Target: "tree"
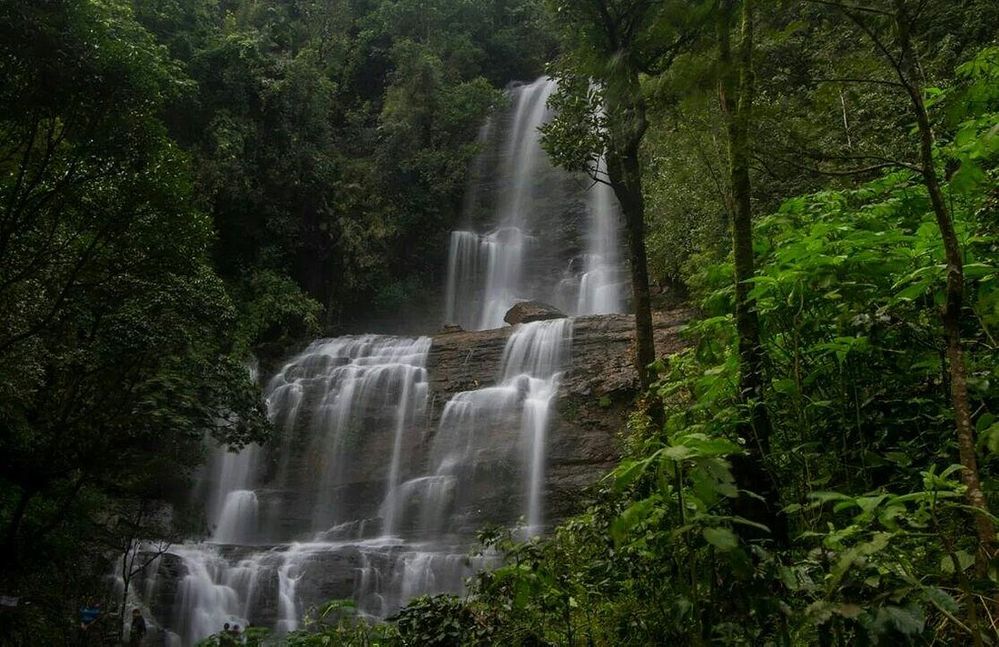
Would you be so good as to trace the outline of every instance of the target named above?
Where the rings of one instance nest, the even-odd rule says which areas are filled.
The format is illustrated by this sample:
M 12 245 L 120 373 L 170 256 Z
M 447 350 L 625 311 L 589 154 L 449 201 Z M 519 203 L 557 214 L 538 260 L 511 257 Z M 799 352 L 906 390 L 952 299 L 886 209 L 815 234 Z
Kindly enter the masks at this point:
M 934 130 L 926 98 L 927 91 L 914 40 L 931 3 L 902 0 L 885 0 L 862 7 L 833 1 L 811 0 L 818 4 L 832 8 L 848 18 L 873 45 L 876 53 L 895 80 L 854 80 L 858 82 L 874 82 L 896 88 L 906 97 L 915 128 L 914 162 L 901 159 L 883 159 L 878 167 L 908 169 L 917 173 L 926 189 L 944 249 L 946 268 L 944 299 L 940 314 L 945 339 L 946 363 L 962 477 L 967 488 L 966 497 L 973 511 L 979 548 L 977 560 L 978 573 L 984 573 L 993 556 L 995 539 L 995 529 L 982 488 L 975 448 L 975 431 L 968 389 L 968 380 L 962 332 L 965 284 L 964 257 L 947 200 L 942 189 L 937 159 Z
M 119 502 L 139 500 L 165 501 L 181 490 L 203 454 L 205 432 L 234 447 L 266 438 L 269 428 L 257 385 L 252 383 L 229 335 L 236 315 L 227 291 L 209 264 L 210 222 L 193 207 L 186 159 L 170 141 L 157 114 L 165 99 L 183 89 L 184 80 L 122 1 L 51 2 L 1 4 L 0 66 L 6 82 L 0 92 L 0 332 L 0 526 L 3 554 L 0 569 L 4 590 L 39 597 L 66 573 L 99 575 L 107 548 L 93 539 L 112 520 L 105 512 Z M 79 588 L 54 597 L 71 600 Z
M 755 273 L 752 196 L 750 170 L 752 147 L 750 140 L 755 84 L 753 66 L 754 0 L 744 0 L 741 4 L 741 36 L 737 52 L 733 54 L 731 39 L 732 26 L 739 3 L 735 0 L 723 0 L 718 12 L 719 72 L 719 97 L 726 123 L 728 137 L 729 189 L 731 193 L 732 233 L 735 297 L 735 319 L 739 365 L 739 399 L 748 412 L 748 421 L 738 426 L 747 456 L 734 458 L 736 478 L 745 487 L 764 498 L 764 502 L 743 495 L 735 503 L 745 516 L 768 526 L 777 541 L 784 543 L 788 541 L 786 522 L 778 512 L 780 505 L 777 485 L 765 467 L 765 461 L 770 451 L 771 421 L 764 399 L 764 351 L 760 336 L 760 325 L 755 301 L 751 294 Z
M 122 503 L 111 517 L 114 520 L 107 524 L 108 547 L 117 555 L 116 575 L 121 580 L 121 592 L 120 607 L 123 633 L 127 633 L 131 618 L 128 609 L 129 594 L 134 580 L 143 573 L 169 550 L 173 543 L 168 538 L 175 535 L 170 528 L 164 525 L 163 518 L 156 518 L 157 506 L 146 498 Z
M 642 85 L 643 77 L 661 75 L 694 40 L 705 21 L 707 3 L 677 1 L 654 3 L 637 0 L 548 0 L 553 22 L 560 31 L 565 52 L 555 71 L 561 87 L 552 100 L 558 114 L 545 130 L 543 143 L 556 162 L 570 170 L 587 171 L 595 181 L 607 183 L 613 188 L 625 221 L 636 327 L 635 364 L 643 390 L 653 381 L 648 367 L 655 359 L 647 256 L 641 146 L 648 126 L 647 101 Z M 602 171 L 601 158 L 606 162 L 606 172 Z

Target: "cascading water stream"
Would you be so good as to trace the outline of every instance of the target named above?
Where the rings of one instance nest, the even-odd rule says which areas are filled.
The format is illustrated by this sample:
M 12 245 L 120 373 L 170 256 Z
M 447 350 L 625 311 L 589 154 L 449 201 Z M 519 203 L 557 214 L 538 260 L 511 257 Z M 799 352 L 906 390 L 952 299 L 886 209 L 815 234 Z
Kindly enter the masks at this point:
M 544 77 L 531 84 L 515 87 L 510 91 L 514 112 L 504 128 L 483 129 L 479 144 L 499 157 L 493 182 L 498 186 L 482 233 L 467 229 L 453 231 L 450 236 L 444 320 L 472 331 L 501 327 L 505 313 L 518 301 L 536 300 L 557 305 L 572 315 L 606 314 L 623 312 L 626 286 L 620 266 L 619 218 L 612 189 L 604 182 L 597 182 L 554 169 L 540 146 L 540 129 L 551 115 L 546 105 L 557 84 Z M 565 214 L 552 209 L 553 187 L 558 187 L 569 206 L 578 199 L 586 212 L 581 216 L 564 205 Z M 562 221 L 571 221 L 584 246 L 577 250 Z M 466 220 L 480 217 L 477 199 L 466 204 Z M 467 193 L 479 196 L 481 180 L 476 175 Z M 598 177 L 607 178 L 602 161 L 596 170 Z M 501 141 L 491 140 L 499 133 Z
M 420 503 L 418 522 L 425 535 L 434 536 L 446 532 L 447 519 L 453 519 L 453 511 L 462 507 L 461 493 L 475 490 L 476 466 L 485 463 L 513 460 L 522 466 L 518 477 L 524 484 L 520 517 L 526 518 L 528 534 L 537 534 L 542 529 L 542 499 L 549 414 L 571 343 L 573 323 L 568 318 L 524 324 L 515 327 L 505 346 L 497 385 L 457 394 L 445 405 L 438 432 L 431 447 L 432 472 L 403 484 L 404 490 L 417 496 Z M 494 428 L 519 429 L 515 443 L 509 443 L 509 436 L 491 434 L 486 431 Z
M 553 80 L 542 78 L 529 85 L 519 87 L 512 92 L 514 112 L 503 147 L 499 182 L 505 187 L 497 203 L 495 229 L 483 235 L 468 231 L 452 232 L 446 301 L 446 318 L 470 329 L 480 330 L 502 326 L 505 313 L 516 301 L 521 300 L 521 281 L 526 255 L 532 240 L 525 232 L 537 192 L 534 185 L 539 167 L 551 167 L 541 147 L 538 129 L 546 120 L 548 99 L 556 86 Z
M 179 645 L 190 645 L 229 624 L 269 626 L 280 632 L 295 631 L 310 606 L 332 599 L 352 598 L 361 614 L 384 619 L 419 594 L 463 591 L 465 577 L 490 564 L 490 557 L 467 557 L 477 529 L 487 522 L 524 523 L 527 535 L 541 534 L 545 527 L 549 427 L 563 372 L 568 369 L 574 322 L 568 318 L 515 325 L 506 337 L 502 355 L 493 350 L 494 377 L 435 402 L 431 339 L 362 335 L 316 341 L 278 368 L 263 390 L 278 439 L 267 447 L 250 446 L 237 453 L 215 451 L 199 493 L 207 508 L 208 541 L 172 547 L 136 582 L 136 597 L 149 611 L 148 617 Z M 617 216 L 608 187 L 588 184 L 552 167 L 539 144 L 539 127 L 545 122 L 554 82 L 546 78 L 511 89 L 511 112 L 492 118 L 479 135 L 487 154 L 477 164 L 466 208 L 489 218 L 478 234 L 470 228 L 452 232 L 446 290 L 448 320 L 469 329 L 497 328 L 514 302 L 531 298 L 554 303 L 570 314 L 616 312 L 623 308 Z M 565 299 L 554 298 L 568 284 Z
M 308 486 L 311 503 L 312 532 L 322 532 L 336 524 L 352 520 L 350 513 L 341 513 L 344 479 L 358 477 L 348 469 L 348 462 L 366 428 L 391 429 L 390 458 L 386 475 L 388 492 L 398 484 L 405 428 L 420 416 L 426 404 L 427 376 L 424 366 L 430 345 L 430 338 L 408 339 L 367 335 L 338 338 L 314 343 L 279 372 L 271 381 L 267 389 L 272 418 L 293 431 L 302 413 L 302 399 L 308 397 L 314 408 L 309 411 L 311 431 L 307 440 L 316 473 Z M 395 521 L 395 512 L 390 508 L 384 522 L 388 532 Z M 283 454 L 289 456 L 293 449 L 287 445 Z M 291 475 L 283 474 L 285 482 L 290 482 Z M 282 469 L 287 473 L 288 465 L 285 460 Z
M 237 452 L 230 452 L 225 447 L 217 446 L 212 455 L 209 472 L 215 479 L 206 510 L 212 532 L 211 541 L 218 543 L 241 544 L 253 543 L 257 539 L 258 501 L 253 488 L 253 475 L 259 459 L 259 446 L 250 445 Z M 251 377 L 255 382 L 258 378 L 258 370 L 255 361 L 247 367 Z
M 620 265 L 618 246 L 619 218 L 616 207 L 616 200 L 612 188 L 602 181 L 597 181 L 588 190 L 588 213 L 587 246 L 584 258 L 584 271 L 579 280 L 579 289 L 575 313 L 579 315 L 619 313 L 623 311 L 624 282 Z M 597 169 L 597 177 L 606 178 L 605 165 L 601 159 Z
M 503 356 L 503 383 L 519 383 L 520 388 L 525 389 L 521 427 L 522 441 L 528 455 L 525 463 L 528 467 L 527 503 L 525 513 L 529 535 L 540 533 L 542 525 L 542 487 L 544 475 L 548 422 L 551 404 L 558 390 L 558 383 L 565 359 L 566 350 L 571 343 L 572 321 L 565 319 L 524 324 L 517 328 L 507 344 Z

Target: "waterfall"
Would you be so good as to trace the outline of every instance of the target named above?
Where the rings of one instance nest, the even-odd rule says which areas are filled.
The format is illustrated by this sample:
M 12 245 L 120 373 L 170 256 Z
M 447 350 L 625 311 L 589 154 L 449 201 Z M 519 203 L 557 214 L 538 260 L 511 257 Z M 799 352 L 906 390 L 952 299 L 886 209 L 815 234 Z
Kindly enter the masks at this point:
M 408 491 L 418 494 L 421 506 L 418 520 L 425 535 L 432 536 L 454 531 L 454 511 L 467 506 L 468 493 L 476 491 L 480 465 L 504 461 L 514 461 L 520 465 L 520 473 L 516 475 L 524 484 L 521 494 L 520 516 L 526 520 L 528 534 L 537 534 L 543 528 L 542 501 L 549 413 L 571 343 L 572 329 L 571 319 L 527 323 L 516 327 L 504 347 L 498 385 L 456 394 L 445 406 L 431 452 L 433 472 L 404 484 Z M 496 428 L 519 430 L 512 444 L 508 435 L 487 433 Z
M 530 534 L 537 534 L 542 528 L 542 486 L 544 475 L 548 421 L 552 401 L 557 391 L 559 378 L 567 348 L 571 340 L 571 321 L 562 319 L 531 323 L 518 326 L 505 348 L 503 360 L 504 383 L 519 382 L 524 392 L 524 399 L 521 426 L 522 441 L 527 453 L 525 463 L 528 467 L 528 472 L 525 516 Z
M 581 278 L 575 312 L 579 315 L 622 313 L 624 285 L 619 257 L 619 216 L 612 188 L 602 181 L 597 181 L 588 189 L 588 212 L 587 249 L 584 258 L 584 270 Z M 597 168 L 597 177 L 606 179 L 605 164 L 601 160 Z
M 495 205 L 493 229 L 483 234 L 467 231 L 453 231 L 449 259 L 446 318 L 468 329 L 479 330 L 502 326 L 505 313 L 517 301 L 526 299 L 522 283 L 525 261 L 533 241 L 525 231 L 530 226 L 534 203 L 544 192 L 538 187 L 537 176 L 539 171 L 551 171 L 551 167 L 540 145 L 539 128 L 548 116 L 547 101 L 556 86 L 553 80 L 542 78 L 531 84 L 518 87 L 511 91 L 513 110 L 501 149 L 501 159 L 495 180 L 503 189 Z M 483 178 L 474 178 L 468 193 L 478 193 L 477 185 Z
M 258 500 L 252 489 L 254 472 L 259 458 L 259 446 L 250 445 L 237 452 L 232 452 L 223 446 L 216 446 L 209 462 L 209 471 L 214 480 L 210 498 L 206 506 L 209 524 L 213 531 L 211 540 L 216 543 L 249 544 L 257 540 Z M 257 366 L 255 360 L 246 367 L 252 380 L 258 380 Z
M 252 489 L 252 473 L 256 466 L 259 448 L 255 446 L 248 446 L 236 454 L 223 447 L 216 448 L 211 466 L 212 473 L 218 475 L 212 496 L 207 507 L 209 522 L 213 529 L 212 541 L 219 543 L 246 544 L 255 542 L 257 538 L 258 501 Z
M 489 564 L 489 558 L 468 558 L 481 510 L 507 504 L 507 519 L 524 518 L 528 534 L 539 534 L 544 526 L 544 497 L 548 419 L 573 336 L 571 319 L 516 325 L 508 336 L 497 367 L 495 384 L 455 394 L 444 405 L 437 426 L 426 427 L 429 340 L 368 335 L 316 341 L 278 370 L 266 389 L 272 419 L 292 431 L 273 446 L 217 457 L 218 484 L 211 497 L 224 499 L 219 522 L 207 543 L 189 543 L 170 549 L 170 561 L 158 565 L 136 589 L 150 609 L 156 600 L 173 596 L 169 615 L 154 618 L 188 646 L 219 630 L 223 623 L 268 625 L 283 633 L 297 629 L 309 605 L 336 598 L 354 598 L 362 614 L 383 618 L 420 594 L 462 591 L 466 577 Z M 281 497 L 289 491 L 300 504 L 297 514 L 306 520 L 296 533 L 281 514 L 294 516 L 295 509 Z M 240 545 L 253 533 L 257 546 Z
M 562 378 L 569 365 L 574 322 L 571 318 L 521 324 L 491 333 L 487 368 L 475 380 L 441 374 L 430 337 L 355 335 L 314 341 L 271 372 L 263 392 L 276 435 L 271 443 L 236 452 L 214 449 L 198 494 L 206 508 L 209 536 L 176 546 L 153 563 L 135 587 L 138 602 L 147 608 L 149 621 L 186 647 L 220 630 L 224 623 L 270 627 L 281 633 L 297 630 L 312 606 L 334 599 L 353 599 L 361 616 L 385 619 L 418 595 L 463 592 L 465 579 L 494 562 L 491 556 L 468 557 L 478 530 L 486 523 L 521 524 L 527 536 L 539 535 L 550 523 L 549 433 Z M 540 148 L 538 128 L 549 118 L 547 102 L 556 84 L 544 78 L 510 89 L 510 109 L 494 116 L 479 134 L 484 153 L 477 162 L 466 199 L 466 226 L 451 233 L 446 290 L 446 318 L 468 329 L 500 328 L 509 306 L 528 297 L 552 303 L 570 315 L 619 312 L 624 306 L 615 200 L 607 187 L 554 168 Z M 444 392 L 441 383 L 461 384 Z
M 231 567 L 218 551 L 201 547 L 182 547 L 174 551 L 181 557 L 186 573 L 179 582 L 171 627 L 185 645 L 190 645 L 218 630 L 223 623 L 229 622 L 235 624 L 242 622 L 242 606 L 240 602 L 241 593 L 247 593 L 249 582 L 243 577 L 248 569 L 244 566 Z
M 474 305 L 477 299 L 476 288 L 480 280 L 479 253 L 480 240 L 477 234 L 467 231 L 452 231 L 450 237 L 446 293 L 445 300 L 446 305 L 445 322 L 456 323 L 467 329 L 473 329 L 479 324 Z
M 459 229 L 450 234 L 444 320 L 472 331 L 501 327 L 505 313 L 518 301 L 535 299 L 561 307 L 570 315 L 609 314 L 623 311 L 625 286 L 619 258 L 619 219 L 615 196 L 607 184 L 554 169 L 540 145 L 540 129 L 551 116 L 546 104 L 557 85 L 545 76 L 530 84 L 513 87 L 509 92 L 513 108 L 506 121 L 482 130 L 479 143 L 483 150 L 466 192 L 466 222 L 480 221 L 481 229 Z M 602 161 L 596 169 L 598 177 L 607 180 Z M 492 187 L 495 194 L 490 201 L 482 197 Z M 487 173 L 493 156 L 492 173 Z
M 303 411 L 302 401 L 309 392 L 315 405 L 309 410 L 311 433 L 308 441 L 313 475 L 304 493 L 312 502 L 312 531 L 323 531 L 335 524 L 351 520 L 350 512 L 341 512 L 344 478 L 353 478 L 347 463 L 366 429 L 392 429 L 390 456 L 385 475 L 389 492 L 397 485 L 405 428 L 419 417 L 426 402 L 427 376 L 424 366 L 431 341 L 426 337 L 412 339 L 364 335 L 315 342 L 281 369 L 270 382 L 266 390 L 272 418 L 287 430 L 294 430 Z M 290 433 L 285 438 L 282 468 L 285 483 L 290 481 L 287 459 L 293 452 Z M 395 522 L 392 508 L 384 521 L 387 527 Z
M 258 500 L 255 492 L 251 490 L 233 490 L 227 493 L 218 522 L 210 540 L 215 543 L 244 544 L 253 541 L 256 532 L 258 520 Z

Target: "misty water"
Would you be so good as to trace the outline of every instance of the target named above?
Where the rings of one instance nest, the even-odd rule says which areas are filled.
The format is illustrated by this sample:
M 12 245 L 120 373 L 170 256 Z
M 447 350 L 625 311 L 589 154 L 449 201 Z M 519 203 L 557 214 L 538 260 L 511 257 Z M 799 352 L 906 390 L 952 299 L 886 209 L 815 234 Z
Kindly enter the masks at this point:
M 462 591 L 465 579 L 491 563 L 490 556 L 471 556 L 477 530 L 484 522 L 518 524 L 521 537 L 543 533 L 548 525 L 544 488 L 548 429 L 562 374 L 571 368 L 572 316 L 622 312 L 626 287 L 620 265 L 618 217 L 609 187 L 553 168 L 540 145 L 539 127 L 550 117 L 547 101 L 556 86 L 547 78 L 509 89 L 509 106 L 481 129 L 482 153 L 472 169 L 462 228 L 451 233 L 443 321 L 473 331 L 502 327 L 504 315 L 517 301 L 536 300 L 557 306 L 570 317 L 516 325 L 507 338 L 493 381 L 439 400 L 433 392 L 428 367 L 432 338 L 362 335 L 316 340 L 262 381 L 270 418 L 279 432 L 273 447 L 250 446 L 236 454 L 217 447 L 191 497 L 204 503 L 210 534 L 172 547 L 133 584 L 132 597 L 174 645 L 191 645 L 222 628 L 224 623 L 272 627 L 282 633 L 299 629 L 308 607 L 333 599 L 352 598 L 361 615 L 385 619 L 418 595 Z

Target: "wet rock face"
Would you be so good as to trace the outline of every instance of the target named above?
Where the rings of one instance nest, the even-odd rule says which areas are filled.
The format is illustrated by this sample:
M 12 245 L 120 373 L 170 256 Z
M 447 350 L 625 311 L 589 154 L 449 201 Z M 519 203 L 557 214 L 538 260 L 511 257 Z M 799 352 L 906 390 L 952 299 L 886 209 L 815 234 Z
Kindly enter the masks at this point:
M 549 422 L 546 479 L 543 497 L 549 524 L 577 510 L 582 491 L 614 466 L 618 458 L 617 437 L 622 430 L 637 387 L 637 375 L 634 369 L 634 318 L 629 315 L 598 315 L 574 318 L 565 369 Z M 431 452 L 445 406 L 456 394 L 498 384 L 504 349 L 515 328 L 508 326 L 487 331 L 464 331 L 454 327 L 433 336 L 426 362 L 428 393 L 426 411 L 405 433 L 401 482 L 429 473 Z M 294 429 L 286 432 L 282 442 L 288 444 L 282 458 L 271 456 L 265 461 L 256 487 L 262 519 L 271 532 L 260 539 L 264 543 L 279 543 L 292 538 L 306 539 L 314 534 L 310 493 L 321 470 L 314 410 L 323 390 L 319 384 L 314 392 L 305 393 Z M 511 470 L 508 448 L 517 442 L 518 419 L 477 427 L 478 445 L 487 448 L 477 456 L 471 488 L 466 494 L 470 507 L 453 513 L 463 515 L 461 525 L 471 536 L 482 523 L 515 523 L 522 512 L 523 475 Z M 385 492 L 386 461 L 392 452 L 393 425 L 385 422 L 383 412 L 372 411 L 366 424 L 348 434 L 351 461 L 341 467 L 339 479 L 331 486 L 342 520 L 377 519 Z M 658 355 L 665 356 L 682 348 L 678 328 L 689 319 L 689 312 L 679 310 L 656 314 L 654 321 Z M 350 535 L 368 537 L 378 535 L 378 523 L 372 520 L 361 533 L 351 528 Z M 404 500 L 404 520 L 416 520 Z
M 608 395 L 616 399 L 631 397 L 639 384 L 634 366 L 634 316 L 617 314 L 587 316 L 574 319 L 569 364 L 561 381 L 560 400 L 570 396 L 593 396 L 595 408 L 601 396 Z M 487 331 L 454 331 L 434 336 L 427 363 L 432 404 L 439 409 L 440 401 L 448 399 L 456 393 L 496 383 L 506 341 L 514 329 L 506 327 Z M 679 337 L 679 330 L 690 318 L 689 311 L 677 310 L 654 315 L 654 323 L 657 352 L 659 356 L 667 356 L 683 348 L 684 344 Z
M 609 471 L 619 459 L 618 438 L 623 429 L 639 382 L 634 365 L 634 317 L 630 315 L 599 315 L 575 318 L 568 367 L 561 380 L 558 396 L 549 424 L 546 480 L 544 494 L 547 526 L 579 510 L 587 488 Z M 435 428 L 444 403 L 459 392 L 496 384 L 506 340 L 514 329 L 508 327 L 489 331 L 451 333 L 434 337 L 427 363 L 430 381 L 431 429 Z M 654 315 L 656 347 L 658 356 L 667 356 L 682 349 L 684 345 L 678 330 L 689 320 L 691 313 L 683 309 Z M 491 499 L 495 505 L 482 505 L 491 514 L 501 511 L 515 513 L 509 504 L 509 493 L 496 493 Z M 511 519 L 490 519 L 492 523 L 517 520 Z
M 505 313 L 504 320 L 507 323 L 513 325 L 532 322 L 566 318 L 567 315 L 557 308 L 553 306 L 537 301 L 524 301 L 516 304 Z
M 140 563 L 151 560 L 156 570 L 148 569 L 138 572 L 131 584 L 135 589 L 148 591 L 148 600 L 150 607 L 159 610 L 168 610 L 174 607 L 178 590 L 178 584 L 188 573 L 187 569 L 180 557 L 169 552 L 162 554 L 157 558 L 154 554 L 143 552 L 137 557 Z M 155 571 L 155 579 L 149 578 Z

